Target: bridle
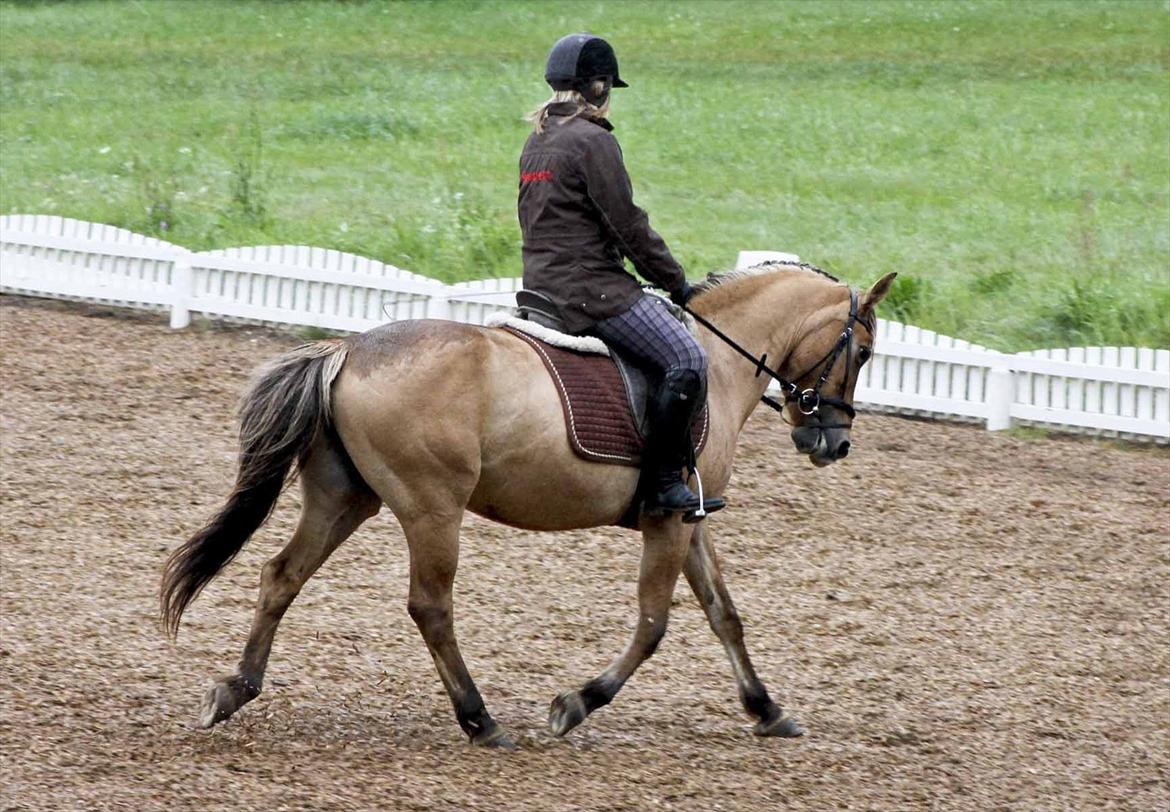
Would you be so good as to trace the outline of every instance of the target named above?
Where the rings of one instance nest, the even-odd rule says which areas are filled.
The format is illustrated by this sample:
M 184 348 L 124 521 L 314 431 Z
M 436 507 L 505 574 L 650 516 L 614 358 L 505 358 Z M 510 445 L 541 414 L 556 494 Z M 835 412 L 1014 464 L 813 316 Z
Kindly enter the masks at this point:
M 852 354 L 852 343 L 855 324 L 861 324 L 872 336 L 874 332 L 873 326 L 859 317 L 859 297 L 855 290 L 850 289 L 850 310 L 843 330 L 832 348 L 819 360 L 803 373 L 795 377 L 796 382 L 804 379 L 823 366 L 815 386 L 801 390 L 795 381 L 789 380 L 767 365 L 767 353 L 763 354 L 757 358 L 703 317 L 684 305 L 683 310 L 739 354 L 756 364 L 756 378 L 765 373 L 777 382 L 782 390 L 783 402 L 764 394 L 761 401 L 782 415 L 787 404 L 795 402 L 800 413 L 806 416 L 816 416 L 819 422 L 821 405 L 826 405 L 844 412 L 852 422 L 856 415 L 855 408 L 841 398 L 823 395 L 821 391 L 843 351 L 846 359 Z M 817 422 L 816 428 L 849 428 L 851 423 L 827 424 Z M 850 370 L 847 360 L 841 395 L 848 391 Z

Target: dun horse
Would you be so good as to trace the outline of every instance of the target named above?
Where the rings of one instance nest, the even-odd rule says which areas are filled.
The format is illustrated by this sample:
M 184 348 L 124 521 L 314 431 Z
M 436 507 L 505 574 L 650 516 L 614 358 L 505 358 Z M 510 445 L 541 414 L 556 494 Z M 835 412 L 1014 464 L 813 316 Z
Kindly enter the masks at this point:
M 174 636 L 186 607 L 268 518 L 295 462 L 304 499 L 299 524 L 287 546 L 264 566 L 252 628 L 235 672 L 218 680 L 205 696 L 199 719 L 204 728 L 223 721 L 259 694 L 277 626 L 306 581 L 356 528 L 387 504 L 403 528 L 410 556 L 408 612 L 422 634 L 463 729 L 474 744 L 511 747 L 511 740 L 489 714 L 456 642 L 452 596 L 462 522 L 466 511 L 523 529 L 552 531 L 610 525 L 622 518 L 637 488 L 637 469 L 592 463 L 574 456 L 567 440 L 557 392 L 536 353 L 508 331 L 435 321 L 408 321 L 389 324 L 354 337 L 313 342 L 288 352 L 261 371 L 242 400 L 239 469 L 234 489 L 218 515 L 170 556 L 162 581 L 161 604 L 165 627 Z M 691 304 L 709 360 L 709 436 L 697 464 L 706 493 L 720 496 L 728 483 L 738 435 L 773 377 L 783 382 L 786 403 L 771 403 L 789 416 L 795 448 L 820 467 L 848 453 L 856 372 L 872 351 L 875 306 L 888 291 L 893 273 L 860 293 L 804 266 L 771 264 L 718 276 L 697 285 Z M 690 525 L 675 517 L 641 519 L 643 542 L 638 588 L 639 617 L 631 641 L 598 677 L 553 699 L 548 720 L 553 734 L 563 735 L 610 701 L 664 637 L 675 581 L 683 572 L 730 659 L 742 703 L 761 736 L 798 736 L 804 732 L 771 698 L 751 665 L 738 616 L 719 569 L 707 519 Z

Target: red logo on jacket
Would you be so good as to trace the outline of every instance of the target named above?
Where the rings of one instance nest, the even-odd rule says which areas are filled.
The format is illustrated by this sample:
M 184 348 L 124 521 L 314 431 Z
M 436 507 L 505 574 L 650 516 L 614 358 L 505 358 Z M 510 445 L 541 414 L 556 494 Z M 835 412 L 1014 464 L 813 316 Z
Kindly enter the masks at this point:
M 551 170 L 542 170 L 533 172 L 521 171 L 521 183 L 532 182 L 549 182 L 553 180 L 553 174 Z

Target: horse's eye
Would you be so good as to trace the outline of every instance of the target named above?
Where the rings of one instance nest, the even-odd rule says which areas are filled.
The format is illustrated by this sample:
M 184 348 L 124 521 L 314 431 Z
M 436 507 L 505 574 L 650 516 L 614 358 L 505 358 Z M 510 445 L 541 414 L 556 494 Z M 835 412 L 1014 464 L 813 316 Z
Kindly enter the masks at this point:
M 871 358 L 871 350 L 867 347 L 861 347 L 858 352 L 859 366 L 863 365 Z

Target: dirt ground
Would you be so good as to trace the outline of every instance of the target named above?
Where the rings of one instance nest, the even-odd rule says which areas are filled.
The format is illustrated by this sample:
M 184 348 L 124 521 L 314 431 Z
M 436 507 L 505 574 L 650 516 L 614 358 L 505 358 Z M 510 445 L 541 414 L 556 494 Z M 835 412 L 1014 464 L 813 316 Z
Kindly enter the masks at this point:
M 177 644 L 166 643 L 155 622 L 159 570 L 168 552 L 222 504 L 234 472 L 233 404 L 250 369 L 298 339 L 246 328 L 170 330 L 155 316 L 130 316 L 2 297 L 2 526 L 0 539 L 0 808 L 5 809 L 818 809 L 1168 809 L 1170 796 L 1170 451 L 1096 441 L 992 435 L 980 429 L 861 414 L 850 459 L 821 471 L 796 456 L 776 415 L 760 409 L 743 436 L 728 509 L 711 521 L 757 668 L 775 697 L 809 729 L 802 740 L 759 740 L 739 707 L 726 658 L 683 581 L 664 644 L 614 701 L 561 741 L 546 732 L 548 700 L 598 673 L 623 644 L 633 621 L 639 538 L 620 529 L 533 535 L 474 519 L 467 523 L 455 606 L 463 649 L 491 711 L 520 741 L 518 753 L 486 752 L 465 744 L 425 648 L 405 612 L 407 562 L 401 533 L 387 511 L 363 527 L 310 582 L 280 628 L 264 695 L 212 732 L 192 727 L 208 680 L 232 668 L 245 638 L 261 564 L 292 530 L 296 496 L 285 496 L 272 521 L 191 608 Z

